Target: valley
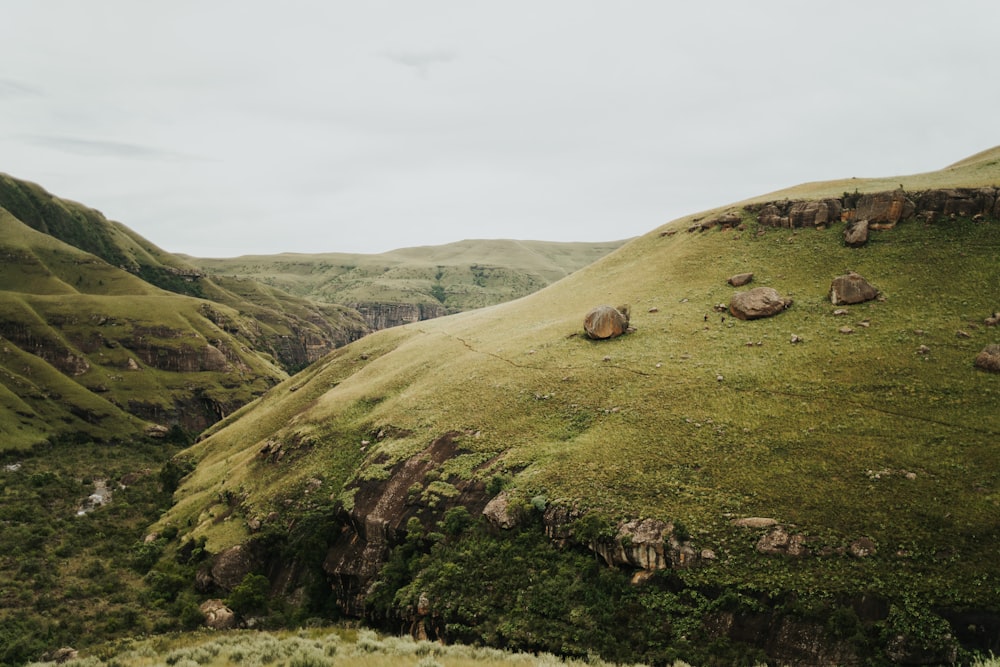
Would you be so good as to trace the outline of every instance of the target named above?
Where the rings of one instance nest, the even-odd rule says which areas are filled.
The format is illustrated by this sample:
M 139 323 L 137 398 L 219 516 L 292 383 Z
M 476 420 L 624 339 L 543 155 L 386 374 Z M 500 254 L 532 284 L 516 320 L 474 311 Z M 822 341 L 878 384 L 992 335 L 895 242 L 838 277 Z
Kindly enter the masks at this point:
M 342 619 L 427 640 L 647 664 L 933 664 L 963 662 L 1000 650 L 998 540 L 1000 376 L 976 360 L 1000 343 L 1000 148 L 927 174 L 810 183 L 674 220 L 570 270 L 535 247 L 531 254 L 555 273 L 531 279 L 526 263 L 480 276 L 482 292 L 445 283 L 473 264 L 423 251 L 418 268 L 332 257 L 313 272 L 296 257 L 187 260 L 177 272 L 142 269 L 157 254 L 118 239 L 107 253 L 141 268 L 122 272 L 39 236 L 44 209 L 28 231 L 4 215 L 8 256 L 21 258 L 4 269 L 2 436 L 22 448 L 43 432 L 50 443 L 28 455 L 5 446 L 4 499 L 34 499 L 27 505 L 5 503 L 5 525 L 26 532 L 43 519 L 34 509 L 46 503 L 72 514 L 98 478 L 114 480 L 143 469 L 144 500 L 114 501 L 81 517 L 89 523 L 123 511 L 115 549 L 132 543 L 132 554 L 71 544 L 57 530 L 32 543 L 34 567 L 8 558 L 3 578 L 40 577 L 49 562 L 129 574 L 115 611 L 124 619 L 93 634 L 109 638 L 198 627 L 211 600 L 230 608 L 232 623 L 274 629 Z M 0 637 L 31 642 L 2 658 L 14 664 L 51 638 L 67 641 L 97 618 L 66 610 L 66 592 L 51 582 L 58 595 L 39 596 L 11 585 L 0 620 Z M 381 330 L 346 309 L 349 304 L 382 303 L 369 292 L 381 271 L 399 292 L 383 302 L 460 309 Z M 606 341 L 584 335 L 584 315 L 600 304 L 628 305 L 630 330 Z M 781 305 L 766 316 L 748 315 L 732 305 L 739 291 L 773 289 Z M 833 281 L 857 274 L 873 287 L 864 301 L 839 303 Z M 176 313 L 168 332 L 141 327 L 145 311 Z M 216 418 L 192 423 L 180 386 Z M 93 321 L 68 316 L 60 294 L 88 304 Z M 317 328 L 291 335 L 300 352 L 281 353 L 290 322 Z M 338 325 L 305 316 L 299 308 L 343 315 Z M 32 605 L 31 628 L 16 624 L 15 608 Z M 135 280 L 144 271 L 187 293 Z M 477 303 L 491 287 L 515 300 Z M 53 607 L 78 626 L 49 623 Z M 745 288 L 729 281 L 739 274 L 753 274 Z M 98 451 L 114 451 L 112 472 Z

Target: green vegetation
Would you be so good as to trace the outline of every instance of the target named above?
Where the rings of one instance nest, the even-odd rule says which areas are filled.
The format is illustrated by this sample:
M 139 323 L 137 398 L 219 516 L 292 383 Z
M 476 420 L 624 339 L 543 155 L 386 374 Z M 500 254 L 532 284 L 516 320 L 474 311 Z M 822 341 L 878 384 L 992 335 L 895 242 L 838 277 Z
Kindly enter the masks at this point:
M 9 453 L 0 460 L 0 628 L 0 665 L 13 665 L 36 659 L 48 650 L 69 644 L 81 649 L 109 639 L 179 628 L 177 609 L 158 594 L 155 582 L 145 575 L 161 555 L 167 539 L 144 542 L 147 526 L 169 506 L 170 496 L 161 489 L 156 471 L 183 443 L 137 441 L 115 445 L 59 441 L 31 452 Z M 107 505 L 88 508 L 84 501 L 102 484 L 112 494 Z
M 132 667 L 153 667 L 159 665 L 221 667 L 232 665 L 307 667 L 414 667 L 544 667 L 613 666 L 594 657 L 583 660 L 564 659 L 552 654 L 531 654 L 510 652 L 492 648 L 442 644 L 405 638 L 381 636 L 372 631 L 317 627 L 290 632 L 260 632 L 196 633 L 169 635 L 148 639 L 126 640 L 100 647 L 81 657 L 62 663 L 68 667 L 109 667 L 126 664 Z M 55 663 L 33 663 L 31 667 L 40 667 Z M 685 667 L 680 662 L 673 667 Z
M 234 276 L 253 279 L 295 294 L 321 301 L 348 305 L 362 303 L 395 303 L 443 305 L 452 313 L 495 304 L 525 296 L 586 266 L 623 245 L 624 241 L 597 243 L 567 243 L 502 240 L 468 240 L 439 246 L 407 248 L 371 255 L 338 253 L 247 256 L 228 259 L 189 258 L 192 263 L 217 277 Z

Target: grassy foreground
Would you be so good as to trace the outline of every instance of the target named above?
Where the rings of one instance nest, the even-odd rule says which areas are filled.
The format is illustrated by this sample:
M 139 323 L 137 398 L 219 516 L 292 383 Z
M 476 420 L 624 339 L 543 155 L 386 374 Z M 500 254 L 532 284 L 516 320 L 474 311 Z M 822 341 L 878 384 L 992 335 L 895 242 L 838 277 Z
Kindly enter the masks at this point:
M 318 628 L 293 632 L 275 632 L 237 631 L 222 633 L 191 633 L 138 640 L 127 640 L 100 647 L 88 655 L 61 663 L 67 667 L 112 667 L 119 664 L 134 667 L 159 667 L 166 664 L 175 667 L 223 667 L 229 665 L 291 667 L 461 667 L 572 667 L 583 665 L 611 667 L 610 663 L 594 658 L 586 660 L 566 660 L 550 654 L 530 654 L 507 652 L 492 648 L 449 645 L 400 637 L 385 637 L 368 630 L 353 630 L 341 628 Z M 40 667 L 58 664 L 54 662 L 30 663 L 30 667 Z M 684 663 L 675 663 L 675 667 L 683 667 Z

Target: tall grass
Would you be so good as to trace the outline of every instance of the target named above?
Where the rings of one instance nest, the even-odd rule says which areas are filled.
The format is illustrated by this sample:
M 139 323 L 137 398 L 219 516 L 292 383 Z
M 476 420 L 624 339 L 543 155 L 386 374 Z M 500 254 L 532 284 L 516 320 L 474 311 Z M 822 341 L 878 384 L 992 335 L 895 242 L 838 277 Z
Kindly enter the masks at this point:
M 512 653 L 492 648 L 442 644 L 426 641 L 417 641 L 407 637 L 381 636 L 369 630 L 350 630 L 343 628 L 316 628 L 294 632 L 276 633 L 244 631 L 222 633 L 202 632 L 123 641 L 103 646 L 87 654 L 61 664 L 67 667 L 223 667 L 229 665 L 252 667 L 394 667 L 569 667 L 583 666 L 610 667 L 612 665 L 593 656 L 584 661 L 565 659 L 549 654 Z M 53 667 L 56 662 L 34 662 L 27 667 Z M 674 667 L 685 667 L 685 663 L 677 662 Z

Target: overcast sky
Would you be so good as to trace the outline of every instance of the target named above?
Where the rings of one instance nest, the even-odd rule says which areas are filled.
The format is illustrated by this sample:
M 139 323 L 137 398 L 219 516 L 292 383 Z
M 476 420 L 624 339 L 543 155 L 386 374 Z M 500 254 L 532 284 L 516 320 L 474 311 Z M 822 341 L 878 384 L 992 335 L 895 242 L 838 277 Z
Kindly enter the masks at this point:
M 890 176 L 933 170 L 1000 143 L 999 4 L 996 0 L 933 2 L 863 0 L 830 2 L 614 0 L 380 1 L 362 0 L 0 0 L 0 170 L 100 210 L 170 251 L 208 257 L 284 252 L 372 252 L 479 237 L 598 242 L 642 234 L 676 217 L 807 181 L 856 176 Z

